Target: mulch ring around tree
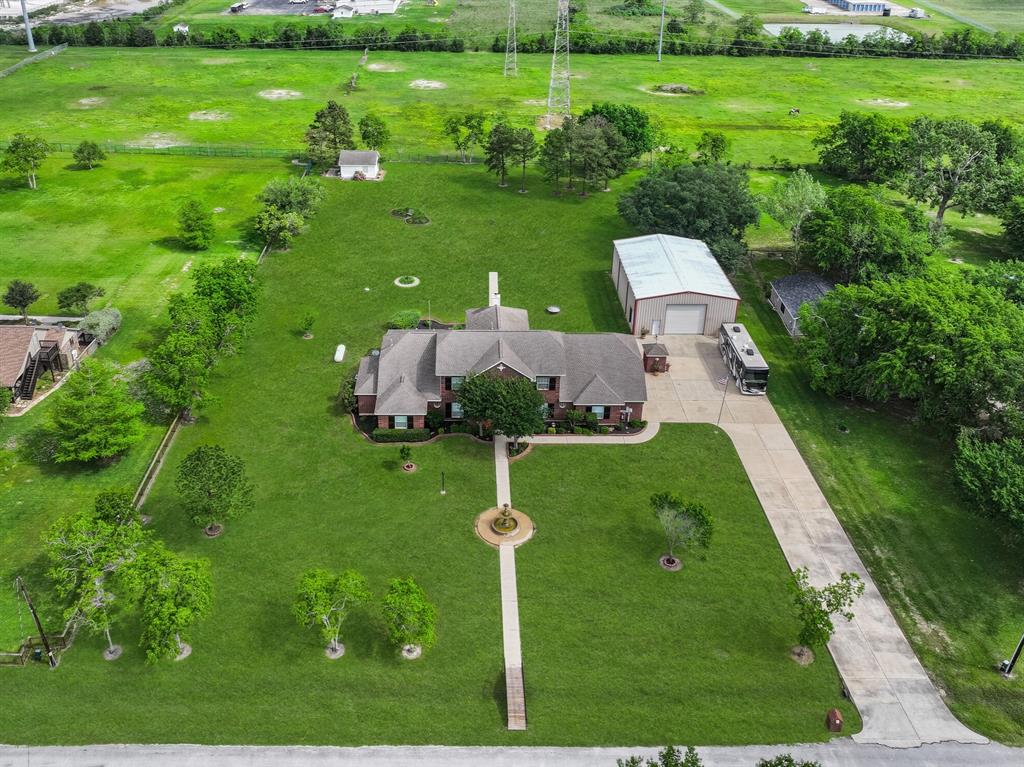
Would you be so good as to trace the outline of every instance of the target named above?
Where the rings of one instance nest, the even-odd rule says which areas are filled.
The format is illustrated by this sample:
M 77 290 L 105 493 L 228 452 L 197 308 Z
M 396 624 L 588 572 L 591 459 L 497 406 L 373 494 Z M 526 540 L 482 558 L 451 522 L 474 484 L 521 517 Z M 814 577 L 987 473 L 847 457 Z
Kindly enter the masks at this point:
M 123 653 L 123 649 L 121 645 L 114 645 L 107 648 L 103 651 L 104 660 L 111 661 L 117 660 Z
M 203 532 L 206 537 L 211 539 L 219 537 L 224 532 L 224 526 L 218 523 L 214 523 L 203 528 Z
M 422 210 L 414 208 L 401 208 L 399 209 L 393 209 L 389 212 L 391 216 L 404 220 L 406 224 L 421 226 L 429 224 L 430 220 Z
M 419 465 L 409 462 L 402 465 L 402 470 L 407 473 L 413 473 L 417 471 Z
M 395 285 L 402 288 L 410 288 L 418 286 L 421 280 L 417 277 L 412 275 L 401 275 L 394 280 Z
M 345 653 L 345 644 L 340 642 L 336 645 L 330 645 L 324 649 L 325 656 L 329 659 L 334 660 L 341 658 Z
M 422 655 L 423 650 L 421 645 L 407 644 L 402 647 L 401 654 L 404 659 L 409 660 L 414 660 L 420 658 Z
M 669 572 L 676 572 L 682 569 L 682 561 L 679 559 L 668 555 L 664 555 L 659 558 L 659 563 L 662 568 L 663 569 Z
M 192 651 L 192 647 L 189 643 L 182 642 L 180 645 L 179 651 L 174 660 L 177 661 L 181 661 L 187 658 L 191 655 Z

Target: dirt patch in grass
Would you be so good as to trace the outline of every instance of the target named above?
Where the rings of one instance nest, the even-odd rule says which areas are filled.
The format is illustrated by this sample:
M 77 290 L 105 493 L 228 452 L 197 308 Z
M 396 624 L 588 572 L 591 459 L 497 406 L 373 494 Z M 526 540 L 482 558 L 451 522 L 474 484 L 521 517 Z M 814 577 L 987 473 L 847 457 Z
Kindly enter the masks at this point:
M 893 108 L 904 108 L 910 106 L 909 102 L 895 100 L 884 98 L 875 98 L 877 99 L 864 100 L 860 100 L 861 103 L 876 106 L 881 106 Z
M 424 79 L 416 79 L 409 84 L 411 88 L 423 90 L 434 90 L 445 89 L 449 86 L 444 82 Z
M 301 98 L 303 94 L 298 91 L 286 89 L 267 89 L 259 92 L 260 97 L 271 101 L 284 100 L 292 100 Z
M 202 59 L 201 63 L 205 65 L 226 65 L 238 63 L 237 59 L 222 57 L 211 57 Z
M 366 66 L 367 71 L 380 72 L 397 72 L 404 71 L 404 67 L 397 65 L 386 63 L 371 63 Z
M 794 646 L 790 652 L 790 657 L 793 661 L 802 666 L 808 666 L 815 661 L 815 657 L 814 653 L 810 648 L 802 646 Z
M 216 110 L 200 110 L 189 113 L 189 119 L 195 121 L 221 121 L 229 119 L 229 114 L 225 112 Z
M 161 132 L 147 133 L 142 139 L 126 142 L 127 146 L 151 148 L 167 148 L 175 146 L 181 146 L 185 144 L 172 134 Z
M 529 99 L 523 101 L 523 105 L 534 106 L 547 106 L 547 99 Z
M 85 109 L 90 109 L 105 103 L 107 99 L 103 97 L 88 97 L 77 100 L 76 104 L 76 108 Z

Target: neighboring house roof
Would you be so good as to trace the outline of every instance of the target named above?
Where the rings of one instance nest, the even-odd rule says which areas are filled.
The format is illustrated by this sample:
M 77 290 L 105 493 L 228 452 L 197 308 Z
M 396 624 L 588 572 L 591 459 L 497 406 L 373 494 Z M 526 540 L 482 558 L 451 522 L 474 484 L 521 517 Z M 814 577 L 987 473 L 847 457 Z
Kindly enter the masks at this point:
M 800 307 L 806 303 L 815 303 L 829 292 L 834 289 L 834 283 L 820 275 L 805 272 L 790 275 L 771 281 L 771 286 L 779 296 L 785 306 L 786 312 L 791 316 L 796 317 Z
M 378 415 L 424 415 L 430 403 L 440 401 L 439 378 L 479 373 L 504 365 L 531 379 L 541 376 L 561 376 L 560 400 L 581 405 L 612 405 L 646 401 L 647 393 L 640 353 L 632 336 L 611 333 L 565 334 L 555 331 L 391 330 L 384 336 L 379 357 L 363 357 L 356 378 L 355 394 L 378 396 L 374 411 Z
M 501 305 L 467 310 L 466 315 L 465 328 L 471 330 L 529 330 L 528 312 L 523 309 L 500 306 Z
M 39 349 L 39 328 L 30 326 L 0 326 L 0 386 L 8 388 L 13 387 L 22 374 L 30 355 Z
M 640 299 L 689 292 L 740 300 L 738 294 L 705 243 L 698 240 L 662 234 L 661 233 L 613 241 L 635 298 Z
M 375 151 L 351 150 L 342 150 L 339 155 L 338 166 L 365 165 L 373 165 L 377 163 L 379 159 L 379 153 Z

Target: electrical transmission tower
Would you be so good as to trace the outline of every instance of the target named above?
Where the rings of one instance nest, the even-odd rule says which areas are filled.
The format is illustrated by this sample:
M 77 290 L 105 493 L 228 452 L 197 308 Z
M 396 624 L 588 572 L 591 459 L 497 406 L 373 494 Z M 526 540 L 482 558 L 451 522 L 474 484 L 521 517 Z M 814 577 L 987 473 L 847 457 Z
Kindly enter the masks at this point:
M 517 76 L 517 19 L 516 0 L 509 0 L 508 31 L 507 31 L 504 73 L 506 77 L 513 76 Z
M 555 31 L 553 55 L 548 100 L 548 114 L 549 120 L 556 115 L 570 116 L 570 57 L 569 34 L 569 0 L 558 0 L 558 11 Z

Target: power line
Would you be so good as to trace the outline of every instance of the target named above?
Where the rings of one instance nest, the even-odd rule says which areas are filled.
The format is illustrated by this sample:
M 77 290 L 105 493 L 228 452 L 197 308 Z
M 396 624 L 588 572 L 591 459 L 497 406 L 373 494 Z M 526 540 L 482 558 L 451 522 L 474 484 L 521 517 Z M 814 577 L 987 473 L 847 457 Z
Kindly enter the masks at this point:
M 508 28 L 506 39 L 506 46 L 504 72 L 505 77 L 513 76 L 517 76 L 518 72 L 517 65 L 517 42 L 516 37 L 517 31 L 516 0 L 509 0 L 509 5 Z

